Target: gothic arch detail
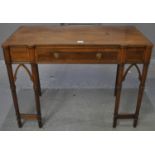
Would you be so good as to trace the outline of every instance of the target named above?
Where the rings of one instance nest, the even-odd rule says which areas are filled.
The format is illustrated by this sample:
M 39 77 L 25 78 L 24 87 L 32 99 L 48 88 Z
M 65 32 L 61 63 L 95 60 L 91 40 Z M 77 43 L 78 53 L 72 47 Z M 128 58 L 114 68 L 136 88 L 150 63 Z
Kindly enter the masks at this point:
M 136 64 L 131 64 L 126 70 L 123 76 L 122 81 L 124 81 L 128 73 L 131 68 L 135 67 L 138 73 L 138 77 L 140 82 L 142 78 L 142 76 L 139 66 Z
M 18 80 L 17 79 L 17 74 L 20 68 L 23 67 L 28 74 L 30 78 L 30 79 L 33 83 L 33 77 L 31 73 L 27 67 L 25 67 L 27 66 L 23 64 L 19 64 L 16 69 L 14 75 L 14 81 Z

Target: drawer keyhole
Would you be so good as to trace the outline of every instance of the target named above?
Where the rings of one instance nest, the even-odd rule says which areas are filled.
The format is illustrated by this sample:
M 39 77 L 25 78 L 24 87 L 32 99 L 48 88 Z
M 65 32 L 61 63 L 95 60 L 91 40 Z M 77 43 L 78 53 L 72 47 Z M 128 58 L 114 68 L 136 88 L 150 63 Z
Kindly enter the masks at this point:
M 59 57 L 59 53 L 54 53 L 54 56 L 57 60 Z
M 101 59 L 102 57 L 102 53 L 97 53 L 96 56 L 97 59 Z

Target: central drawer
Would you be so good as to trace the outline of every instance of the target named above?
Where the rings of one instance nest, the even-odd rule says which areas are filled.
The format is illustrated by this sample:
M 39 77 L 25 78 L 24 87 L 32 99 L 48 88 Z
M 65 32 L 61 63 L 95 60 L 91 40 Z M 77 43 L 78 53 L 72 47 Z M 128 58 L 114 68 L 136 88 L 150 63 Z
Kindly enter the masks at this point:
M 36 56 L 36 61 L 39 63 L 71 63 L 75 64 L 86 63 L 117 63 L 119 60 L 119 50 L 115 49 L 110 49 L 112 48 L 106 49 L 95 49 L 91 48 L 89 49 L 75 48 L 69 49 L 71 48 L 61 49 L 51 48 L 47 48 L 39 47 L 41 48 L 36 48 L 35 52 Z

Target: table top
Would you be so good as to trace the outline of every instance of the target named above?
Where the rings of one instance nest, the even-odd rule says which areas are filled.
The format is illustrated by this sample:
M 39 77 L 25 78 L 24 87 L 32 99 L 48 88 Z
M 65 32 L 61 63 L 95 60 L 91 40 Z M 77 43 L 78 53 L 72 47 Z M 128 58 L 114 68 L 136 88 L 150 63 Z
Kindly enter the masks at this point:
M 22 26 L 17 29 L 3 44 L 2 46 L 4 47 L 9 46 L 24 45 L 28 46 L 47 45 L 99 45 L 114 45 L 125 46 L 136 45 L 153 46 L 151 42 L 135 27 L 131 26 L 111 26 L 91 25 L 93 26 L 87 25 L 74 25 L 70 26 Z

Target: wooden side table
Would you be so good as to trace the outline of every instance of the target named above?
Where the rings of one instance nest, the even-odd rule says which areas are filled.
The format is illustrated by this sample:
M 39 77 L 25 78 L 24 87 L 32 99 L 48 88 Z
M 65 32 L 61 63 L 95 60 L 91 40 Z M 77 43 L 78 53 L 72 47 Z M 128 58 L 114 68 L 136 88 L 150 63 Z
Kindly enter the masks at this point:
M 22 119 L 31 120 L 38 120 L 39 127 L 42 127 L 42 119 L 41 114 L 40 101 L 39 97 L 41 94 L 41 90 L 38 69 L 38 64 L 117 64 L 117 71 L 115 89 L 115 93 L 116 98 L 115 102 L 114 113 L 113 127 L 116 127 L 118 119 L 134 119 L 133 126 L 136 127 L 140 110 L 148 68 L 150 61 L 153 46 L 151 42 L 140 32 L 134 27 L 128 26 L 123 26 L 119 27 L 115 26 L 87 26 L 74 25 L 70 26 L 53 26 L 49 27 L 41 26 L 22 26 L 5 41 L 2 46 L 4 51 L 4 56 L 8 73 L 12 95 L 19 128 L 22 127 Z M 15 83 L 17 74 L 20 67 L 24 68 L 30 77 L 33 84 L 35 95 L 36 108 L 37 114 L 24 114 L 20 113 L 16 91 L 16 85 Z M 126 114 L 119 113 L 120 98 L 121 94 L 122 84 L 128 72 L 132 67 L 136 68 L 138 72 L 140 82 L 136 108 L 135 113 L 131 114 Z M 13 71 L 12 64 L 19 64 L 15 71 Z M 31 64 L 31 70 L 28 69 L 25 64 Z M 125 65 L 130 63 L 129 67 L 125 70 Z M 140 70 L 139 65 L 143 65 L 142 70 Z

